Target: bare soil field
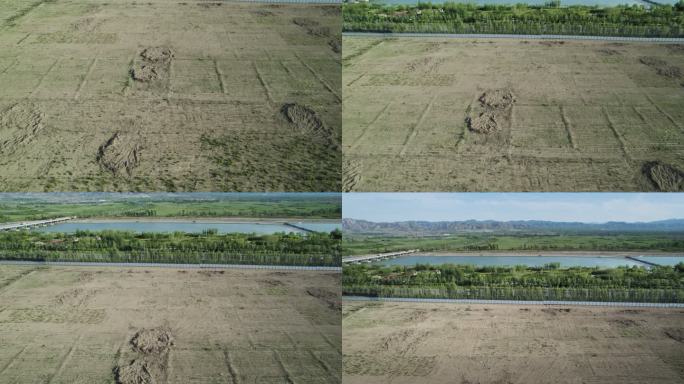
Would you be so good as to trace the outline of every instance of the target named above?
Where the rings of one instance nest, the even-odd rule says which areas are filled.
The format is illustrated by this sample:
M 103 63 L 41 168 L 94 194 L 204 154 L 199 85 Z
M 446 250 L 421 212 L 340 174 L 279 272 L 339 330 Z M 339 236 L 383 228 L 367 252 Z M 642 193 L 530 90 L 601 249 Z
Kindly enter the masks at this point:
M 578 384 L 679 383 L 684 379 L 684 309 L 645 309 L 545 306 L 469 305 L 410 303 L 344 302 L 343 306 L 343 380 L 344 384 L 365 383 L 447 383 L 451 384 L 568 383 Z
M 218 1 L 159 1 L 13 0 L 0 3 L 0 190 L 23 191 L 63 190 L 134 191 L 182 190 L 265 191 L 330 191 L 340 189 L 341 145 L 340 5 L 286 4 L 253 4 Z
M 341 379 L 341 311 L 339 273 L 262 270 L 190 270 L 154 268 L 130 268 L 60 267 L 40 268 L 0 265 L 0 383 L 61 383 L 68 384 L 123 383 L 339 383 Z
M 684 191 L 684 54 L 682 45 L 638 43 L 505 39 L 488 40 L 427 37 L 419 38 L 343 37 L 343 190 L 351 191 Z

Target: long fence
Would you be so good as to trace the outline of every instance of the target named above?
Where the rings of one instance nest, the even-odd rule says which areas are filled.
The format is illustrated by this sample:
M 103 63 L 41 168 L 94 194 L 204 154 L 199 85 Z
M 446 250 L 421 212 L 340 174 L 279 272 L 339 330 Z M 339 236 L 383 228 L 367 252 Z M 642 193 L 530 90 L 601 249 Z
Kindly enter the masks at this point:
M 343 32 L 343 36 L 348 37 L 384 37 L 388 38 L 399 37 L 443 38 L 461 38 L 459 39 L 473 38 L 494 39 L 492 38 L 515 39 L 575 40 L 610 41 L 650 42 L 663 43 L 672 43 L 679 44 L 684 43 L 684 38 L 668 38 L 646 37 L 638 37 L 598 36 L 570 35 L 539 35 L 505 34 L 460 34 L 438 33 L 418 33 L 408 32 L 404 33 L 362 32 Z
M 152 268 L 189 269 L 253 269 L 276 270 L 300 270 L 323 271 L 329 271 L 342 272 L 342 267 L 310 266 L 272 265 L 223 264 L 184 264 L 162 263 L 118 263 L 96 262 L 61 262 L 39 261 L 21 261 L 1 260 L 0 265 L 40 266 L 72 266 L 95 267 L 112 267 L 135 268 L 139 267 Z
M 537 305 L 590 306 L 613 307 L 643 307 L 666 308 L 684 308 L 684 303 L 653 303 L 631 302 L 608 302 L 576 301 L 529 301 L 507 300 L 488 300 L 466 299 L 444 299 L 400 298 L 370 297 L 362 296 L 343 296 L 343 300 L 356 301 L 402 302 L 429 303 L 475 304 L 495 304 L 518 305 Z

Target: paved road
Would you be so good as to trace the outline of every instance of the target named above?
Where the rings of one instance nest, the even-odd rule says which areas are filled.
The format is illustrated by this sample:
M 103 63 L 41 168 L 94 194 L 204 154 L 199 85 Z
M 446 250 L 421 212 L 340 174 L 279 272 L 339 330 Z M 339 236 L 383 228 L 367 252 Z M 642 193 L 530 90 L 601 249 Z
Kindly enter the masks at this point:
M 577 301 L 527 301 L 505 300 L 483 300 L 461 299 L 428 299 L 406 298 L 384 298 L 374 297 L 352 296 L 343 296 L 343 300 L 356 301 L 371 301 L 394 302 L 410 302 L 433 303 L 475 304 L 496 304 L 519 305 L 547 305 L 598 306 L 621 307 L 645 307 L 668 308 L 684 308 L 684 303 L 647 303 L 625 302 L 599 302 Z
M 0 265 L 17 265 L 40 266 L 73 266 L 96 267 L 121 267 L 125 268 L 134 267 L 157 268 L 188 269 L 258 269 L 281 270 L 304 270 L 327 271 L 334 271 L 341 272 L 342 267 L 327 267 L 305 266 L 269 265 L 248 265 L 226 264 L 180 264 L 158 263 L 115 263 L 93 262 L 48 262 L 26 261 L 20 261 L 0 260 Z
M 494 38 L 517 39 L 542 39 L 565 40 L 584 40 L 607 41 L 625 41 L 640 42 L 671 43 L 675 43 L 679 44 L 684 43 L 684 38 L 660 38 L 636 37 L 591 36 L 569 35 L 524 35 L 502 34 L 455 34 L 433 33 L 385 33 L 363 32 L 343 32 L 343 36 L 348 37 L 423 37 L 456 38 L 485 38 L 490 39 Z

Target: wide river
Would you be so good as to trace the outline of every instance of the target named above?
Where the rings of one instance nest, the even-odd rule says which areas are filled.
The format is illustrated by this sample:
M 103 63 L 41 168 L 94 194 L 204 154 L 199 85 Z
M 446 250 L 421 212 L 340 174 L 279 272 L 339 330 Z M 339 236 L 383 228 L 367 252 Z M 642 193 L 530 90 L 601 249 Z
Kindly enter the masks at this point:
M 220 233 L 247 233 L 268 234 L 280 232 L 293 232 L 298 233 L 305 232 L 296 228 L 278 223 L 254 223 L 244 222 L 234 223 L 218 222 L 164 221 L 107 221 L 95 222 L 90 221 L 86 222 L 68 222 L 46 227 L 34 229 L 41 232 L 71 233 L 81 230 L 97 231 L 110 230 L 130 231 L 139 233 L 146 232 L 173 232 L 200 233 L 206 230 L 215 229 Z M 298 226 L 315 231 L 328 232 L 341 227 L 341 223 L 317 222 L 296 222 L 291 222 Z
M 625 258 L 619 257 L 590 257 L 568 256 L 404 256 L 398 258 L 383 260 L 376 262 L 387 266 L 393 266 L 397 265 L 406 266 L 412 266 L 416 264 L 430 264 L 435 265 L 451 263 L 452 264 L 461 264 L 479 266 L 509 266 L 522 265 L 539 267 L 551 263 L 560 263 L 561 267 L 573 267 L 577 266 L 610 268 L 620 266 L 647 266 L 648 264 Z M 684 262 L 684 256 L 669 257 L 653 256 L 640 258 L 661 265 L 674 265 L 678 262 Z

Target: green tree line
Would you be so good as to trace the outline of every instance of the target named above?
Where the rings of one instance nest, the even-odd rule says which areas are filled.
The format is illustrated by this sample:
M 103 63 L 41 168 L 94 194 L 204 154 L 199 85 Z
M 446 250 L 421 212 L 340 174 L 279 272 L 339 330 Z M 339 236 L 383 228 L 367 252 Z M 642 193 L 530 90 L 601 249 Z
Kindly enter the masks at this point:
M 340 266 L 341 262 L 340 250 L 341 232 L 337 230 L 330 233 L 278 233 L 265 235 L 238 233 L 219 234 L 214 229 L 197 234 L 180 232 L 170 233 L 138 233 L 122 231 L 78 231 L 71 234 L 22 231 L 18 232 L 0 232 L 0 260 L 107 262 L 178 263 L 249 264 L 266 265 Z
M 385 267 L 377 265 L 359 265 L 345 266 L 343 273 L 343 294 L 348 295 L 391 297 L 468 299 L 527 300 L 551 300 L 684 303 L 684 262 L 674 267 L 662 266 L 649 268 L 639 267 L 596 268 L 578 267 L 562 269 L 556 264 L 539 267 L 516 266 L 512 267 L 480 267 L 450 264 Z
M 388 5 L 364 3 L 343 5 L 343 30 L 358 32 L 390 32 L 478 34 L 546 34 L 649 37 L 684 37 L 684 0 L 680 0 L 677 4 L 652 6 L 636 5 L 623 5 L 611 7 L 589 6 L 578 6 L 560 7 L 558 2 L 551 2 L 544 5 L 482 5 L 448 2 L 443 4 L 421 3 L 414 5 Z

